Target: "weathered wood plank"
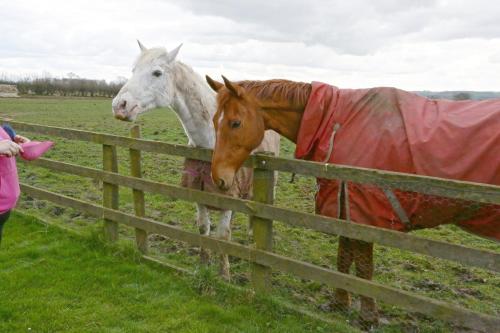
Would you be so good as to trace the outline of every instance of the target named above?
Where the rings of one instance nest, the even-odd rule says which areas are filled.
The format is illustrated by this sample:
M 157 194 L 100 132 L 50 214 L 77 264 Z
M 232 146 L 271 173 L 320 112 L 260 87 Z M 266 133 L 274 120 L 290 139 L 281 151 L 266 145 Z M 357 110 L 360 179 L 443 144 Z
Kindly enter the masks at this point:
M 338 179 L 364 184 L 368 184 L 397 189 L 450 198 L 466 200 L 484 203 L 500 204 L 500 186 L 448 179 L 379 170 L 347 166 L 345 165 L 323 163 L 308 161 L 265 156 L 254 156 L 256 166 L 264 163 L 263 168 L 314 176 L 319 178 Z
M 228 210 L 238 211 L 246 214 L 268 219 L 281 221 L 292 226 L 309 228 L 327 234 L 338 235 L 380 244 L 431 256 L 458 262 L 467 265 L 500 272 L 500 254 L 495 252 L 480 250 L 458 245 L 437 241 L 399 232 L 347 222 L 343 220 L 277 207 L 271 205 L 200 191 L 185 188 L 106 172 L 96 169 L 41 158 L 29 164 L 100 180 L 119 185 L 183 200 L 195 202 Z
M 51 201 L 56 204 L 77 209 L 97 217 L 103 217 L 136 228 L 142 228 L 149 232 L 161 234 L 193 245 L 208 248 L 219 253 L 224 253 L 279 270 L 286 273 L 290 273 L 302 278 L 324 283 L 335 288 L 340 288 L 402 307 L 411 311 L 415 311 L 462 326 L 493 333 L 500 325 L 499 318 L 475 312 L 453 305 L 426 297 L 421 296 L 350 275 L 331 270 L 261 250 L 251 248 L 235 243 L 209 237 L 187 231 L 149 219 L 135 216 L 99 206 L 37 188 L 29 185 L 21 184 L 22 191 L 38 199 Z
M 299 160 L 266 156 L 253 156 L 245 162 L 245 166 L 257 166 L 263 169 L 283 171 L 323 178 L 348 180 L 359 183 L 376 185 L 457 199 L 461 199 L 486 203 L 500 204 L 500 186 L 445 179 L 378 170 L 369 169 Z M 58 136 L 70 139 L 80 140 L 103 144 L 113 145 L 145 151 L 181 156 L 207 161 L 211 161 L 211 150 L 148 140 L 130 138 L 100 133 L 18 122 L 10 121 L 18 130 L 32 132 L 41 134 Z
M 103 206 L 108 208 L 117 209 L 119 205 L 119 199 L 118 184 L 115 184 L 107 182 L 103 182 Z M 116 146 L 103 145 L 103 170 L 118 173 L 118 168 L 117 155 Z M 113 242 L 118 240 L 118 223 L 114 222 L 115 221 L 104 219 L 104 232 L 105 238 L 109 241 Z
M 183 145 L 171 144 L 163 142 L 127 137 L 95 132 L 79 130 L 50 126 L 31 124 L 13 121 L 8 121 L 19 131 L 24 131 L 53 136 L 69 139 L 116 146 L 149 152 L 173 155 L 208 161 L 210 161 L 212 153 L 210 149 L 196 148 Z
M 267 170 L 259 168 L 255 168 L 253 171 L 253 200 L 263 203 L 272 204 L 274 200 L 275 172 L 271 170 Z M 249 217 L 253 232 L 253 236 L 256 248 L 261 250 L 270 251 L 272 250 L 273 240 L 273 231 L 272 220 L 259 217 L 251 214 Z M 258 264 L 252 264 L 252 270 L 251 279 L 253 287 L 256 291 L 263 292 L 267 292 L 271 290 L 272 286 L 272 275 L 271 268 L 269 267 Z
M 130 173 L 132 177 L 142 178 L 141 161 L 141 151 L 136 149 L 129 149 L 130 161 Z M 134 209 L 136 216 L 143 217 L 145 216 L 145 205 L 144 192 L 136 189 L 132 189 L 133 195 Z M 138 228 L 135 229 L 136 245 L 140 252 L 144 254 L 148 252 L 148 236 L 146 231 Z M 139 125 L 133 125 L 130 130 L 130 134 L 132 138 L 140 138 L 141 134 L 141 130 Z

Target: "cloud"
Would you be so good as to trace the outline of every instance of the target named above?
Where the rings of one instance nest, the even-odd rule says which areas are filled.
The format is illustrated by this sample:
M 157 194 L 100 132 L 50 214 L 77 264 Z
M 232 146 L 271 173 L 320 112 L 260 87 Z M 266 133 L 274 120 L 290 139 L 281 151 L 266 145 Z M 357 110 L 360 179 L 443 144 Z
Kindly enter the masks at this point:
M 472 3 L 464 1 L 402 0 L 362 1 L 364 0 L 336 1 L 320 0 L 308 2 L 299 0 L 275 1 L 260 0 L 237 2 L 229 0 L 212 1 L 196 0 L 176 0 L 175 3 L 186 8 L 195 14 L 220 17 L 236 22 L 242 22 L 257 28 L 250 33 L 241 37 L 278 42 L 300 42 L 313 45 L 324 45 L 332 48 L 341 53 L 354 54 L 363 54 L 372 53 L 385 46 L 404 41 L 443 40 L 466 38 L 491 38 L 500 36 L 500 25 L 496 24 L 500 15 L 500 6 L 481 0 Z
M 200 64 L 195 66 L 199 71 L 217 76 L 222 73 L 233 79 L 258 79 L 285 78 L 307 82 L 315 80 L 327 82 L 345 88 L 384 86 L 393 86 L 411 90 L 423 90 L 427 89 L 440 90 L 498 90 L 500 86 L 497 76 L 492 74 L 500 72 L 500 63 L 491 63 L 488 52 L 468 52 L 468 50 L 495 50 L 500 53 L 500 39 L 492 40 L 470 40 L 455 40 L 437 43 L 431 42 L 422 42 L 402 43 L 381 49 L 373 54 L 361 56 L 357 55 L 340 54 L 325 46 L 309 46 L 299 43 L 278 43 L 251 41 L 232 45 L 231 51 L 222 56 L 218 56 L 216 50 L 209 50 L 206 58 L 218 60 L 202 62 L 187 58 L 186 62 Z M 236 55 L 241 55 L 235 62 Z
M 265 79 L 279 77 L 306 81 L 321 80 L 344 87 L 362 87 L 388 85 L 412 90 L 421 89 L 439 89 L 500 90 L 500 81 L 495 78 L 500 69 L 500 27 L 497 23 L 500 12 L 500 5 L 489 1 L 397 0 L 305 1 L 292 0 L 216 1 L 186 0 L 159 1 L 153 0 L 135 1 L 59 0 L 40 2 L 31 0 L 9 1 L 0 0 L 2 40 L 0 46 L 0 72 L 15 74 L 49 71 L 58 77 L 72 71 L 83 77 L 113 79 L 119 76 L 129 77 L 132 64 L 139 51 L 134 39 L 139 38 L 147 46 L 165 46 L 170 49 L 184 42 L 179 58 L 201 73 L 216 75 L 224 73 L 235 79 Z

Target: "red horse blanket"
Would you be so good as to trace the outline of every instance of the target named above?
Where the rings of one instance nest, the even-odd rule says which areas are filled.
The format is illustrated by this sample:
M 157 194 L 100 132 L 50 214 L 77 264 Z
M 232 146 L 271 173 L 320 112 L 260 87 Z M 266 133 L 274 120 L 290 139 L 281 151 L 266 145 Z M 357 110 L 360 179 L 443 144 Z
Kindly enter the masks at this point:
M 299 131 L 295 157 L 316 161 L 484 183 L 500 185 L 500 100 L 466 101 L 431 100 L 412 93 L 392 88 L 354 89 L 340 89 L 326 84 L 314 82 Z M 344 217 L 354 222 L 402 231 L 431 227 L 442 224 L 454 223 L 471 232 L 500 241 L 500 205 L 482 205 L 464 201 L 353 183 L 342 184 L 339 180 L 318 179 L 319 189 L 316 202 L 317 213 L 334 217 L 340 217 L 340 190 L 343 186 L 347 198 Z

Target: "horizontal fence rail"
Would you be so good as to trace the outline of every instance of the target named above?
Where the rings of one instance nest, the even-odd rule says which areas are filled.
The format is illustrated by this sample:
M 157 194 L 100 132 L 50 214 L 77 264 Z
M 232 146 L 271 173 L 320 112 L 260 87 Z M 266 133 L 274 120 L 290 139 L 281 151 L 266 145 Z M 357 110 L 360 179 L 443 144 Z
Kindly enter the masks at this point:
M 50 201 L 58 205 L 74 208 L 95 217 L 110 220 L 136 228 L 140 228 L 149 232 L 164 235 L 187 243 L 191 245 L 207 248 L 220 253 L 224 253 L 287 273 L 293 274 L 299 277 L 323 283 L 329 286 L 355 292 L 415 311 L 462 326 L 471 327 L 488 332 L 492 332 L 500 326 L 500 319 L 492 316 L 479 313 L 426 297 L 421 296 L 350 275 L 342 273 L 297 260 L 292 259 L 269 252 L 256 249 L 235 243 L 209 237 L 183 230 L 177 227 L 161 223 L 147 218 L 139 217 L 79 200 L 24 184 L 20 186 L 23 192 L 38 199 Z
M 485 203 L 500 204 L 500 186 L 416 175 L 332 164 L 325 164 L 316 162 L 258 155 L 253 155 L 244 164 L 250 167 L 258 167 L 262 169 L 290 172 L 322 178 L 337 179 L 367 184 L 389 187 L 426 194 Z M 211 160 L 211 150 L 161 142 L 79 130 L 9 121 L 14 126 L 19 130 L 102 144 L 112 145 L 139 150 L 185 157 L 207 161 Z
M 267 204 L 182 187 L 121 175 L 92 168 L 42 158 L 28 163 L 44 168 L 99 180 L 106 183 L 128 187 L 137 190 L 164 195 L 170 197 L 239 212 L 267 219 L 278 220 L 293 226 L 303 227 L 328 234 L 343 236 L 398 248 L 453 261 L 472 266 L 500 272 L 500 254 L 484 250 L 480 250 L 424 238 L 413 235 L 365 225 L 347 222 L 343 220 L 282 208 Z

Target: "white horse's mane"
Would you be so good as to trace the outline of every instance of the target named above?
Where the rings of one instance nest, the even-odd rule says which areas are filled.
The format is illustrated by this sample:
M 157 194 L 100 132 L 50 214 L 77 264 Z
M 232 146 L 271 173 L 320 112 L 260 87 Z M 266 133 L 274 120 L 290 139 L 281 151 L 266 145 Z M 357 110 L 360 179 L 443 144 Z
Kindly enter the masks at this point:
M 190 66 L 180 61 L 176 61 L 174 67 L 175 82 L 176 84 L 177 90 L 184 92 L 188 96 L 197 100 L 191 102 L 199 103 L 199 107 L 198 112 L 204 113 L 203 117 L 208 119 L 211 128 L 212 124 L 211 120 L 216 111 L 215 94 L 208 86 L 205 80 Z

